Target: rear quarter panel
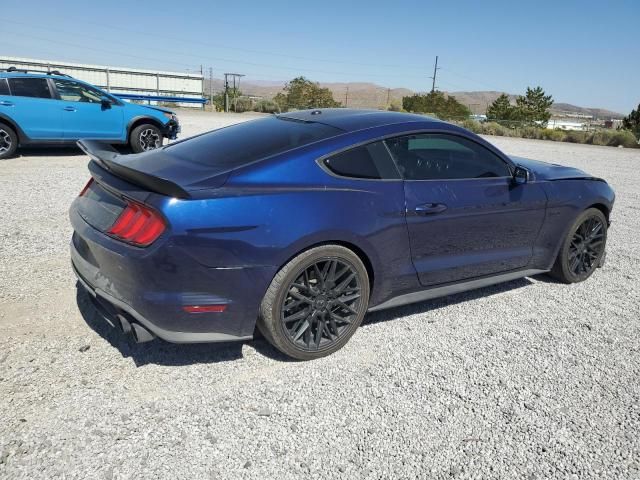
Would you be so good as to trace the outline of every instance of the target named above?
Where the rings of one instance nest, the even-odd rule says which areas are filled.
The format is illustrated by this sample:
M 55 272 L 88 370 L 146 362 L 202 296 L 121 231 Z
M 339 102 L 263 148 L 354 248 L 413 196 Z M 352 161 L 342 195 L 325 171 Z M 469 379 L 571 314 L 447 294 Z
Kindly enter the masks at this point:
M 353 245 L 367 257 L 375 278 L 371 299 L 372 306 L 385 300 L 392 295 L 417 288 L 417 276 L 411 262 L 405 218 L 405 205 L 402 181 L 359 180 L 336 177 L 327 172 L 315 162 L 323 154 L 353 143 L 353 139 L 344 139 L 320 149 L 311 147 L 242 169 L 232 174 L 224 187 L 212 191 L 211 198 L 193 201 L 169 199 L 160 207 L 171 223 L 173 244 L 201 263 L 210 267 L 249 267 L 272 266 L 276 271 L 303 250 L 322 243 L 343 243 Z M 260 288 L 266 292 L 267 282 Z

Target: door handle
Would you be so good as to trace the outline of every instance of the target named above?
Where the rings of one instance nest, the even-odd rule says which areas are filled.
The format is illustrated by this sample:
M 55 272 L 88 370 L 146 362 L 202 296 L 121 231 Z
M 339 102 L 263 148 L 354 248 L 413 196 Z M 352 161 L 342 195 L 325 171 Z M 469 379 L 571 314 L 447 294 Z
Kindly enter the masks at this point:
M 430 215 L 439 213 L 444 212 L 447 208 L 446 204 L 436 203 L 428 203 L 415 207 L 416 214 L 421 215 Z
M 76 108 L 71 106 L 68 106 L 64 107 L 64 109 L 65 111 L 74 112 L 76 111 Z
M 14 106 L 14 104 L 12 102 L 8 101 L 0 101 L 0 106 Z

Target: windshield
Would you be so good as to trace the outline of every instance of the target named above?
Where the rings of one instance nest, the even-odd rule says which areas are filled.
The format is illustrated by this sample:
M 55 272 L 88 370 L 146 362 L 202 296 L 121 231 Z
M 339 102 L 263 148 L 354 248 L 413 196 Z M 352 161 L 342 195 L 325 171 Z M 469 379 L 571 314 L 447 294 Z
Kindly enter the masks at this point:
M 319 123 L 295 121 L 274 116 L 242 123 L 216 130 L 166 147 L 166 151 L 173 156 L 202 165 L 215 167 L 219 171 L 228 170 L 242 166 L 264 158 L 344 133 L 341 129 Z

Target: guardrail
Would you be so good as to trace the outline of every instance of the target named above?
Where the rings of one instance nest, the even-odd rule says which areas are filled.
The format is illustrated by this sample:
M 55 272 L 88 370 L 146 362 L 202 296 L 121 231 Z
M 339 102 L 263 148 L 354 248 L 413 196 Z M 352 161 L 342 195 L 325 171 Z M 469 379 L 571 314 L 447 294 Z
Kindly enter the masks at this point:
M 111 92 L 111 94 L 117 97 L 123 99 L 130 100 L 149 101 L 147 102 L 155 101 L 173 103 L 190 103 L 204 105 L 208 103 L 208 100 L 204 98 L 167 96 L 151 95 L 123 94 Z

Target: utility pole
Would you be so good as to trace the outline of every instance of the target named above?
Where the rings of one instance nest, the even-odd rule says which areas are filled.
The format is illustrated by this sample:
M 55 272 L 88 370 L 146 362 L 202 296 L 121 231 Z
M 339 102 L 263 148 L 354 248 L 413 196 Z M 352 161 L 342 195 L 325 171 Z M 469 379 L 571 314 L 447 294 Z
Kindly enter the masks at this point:
M 438 56 L 436 56 L 435 59 L 434 72 L 432 77 L 428 77 L 432 79 L 432 87 L 431 92 L 432 94 L 435 90 L 436 80 L 437 73 L 437 70 L 439 70 L 438 65 Z
M 244 74 L 234 73 L 224 73 L 225 79 L 225 103 L 224 101 L 225 112 L 229 112 L 229 82 L 228 78 L 231 77 L 233 78 L 233 90 L 234 110 L 235 110 L 238 88 L 239 90 L 240 81 L 241 77 L 245 76 Z
M 210 81 L 209 89 L 209 93 L 211 109 L 212 113 L 214 111 L 213 96 L 213 70 L 211 66 L 209 69 L 209 83 Z
M 388 88 L 387 89 L 387 98 L 386 105 L 389 106 L 390 102 L 390 90 L 392 89 Z
M 349 91 L 349 87 L 347 84 L 346 88 L 345 99 L 345 107 L 348 107 L 348 99 Z

